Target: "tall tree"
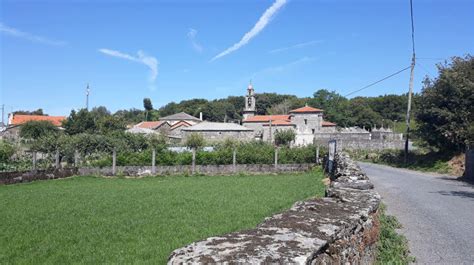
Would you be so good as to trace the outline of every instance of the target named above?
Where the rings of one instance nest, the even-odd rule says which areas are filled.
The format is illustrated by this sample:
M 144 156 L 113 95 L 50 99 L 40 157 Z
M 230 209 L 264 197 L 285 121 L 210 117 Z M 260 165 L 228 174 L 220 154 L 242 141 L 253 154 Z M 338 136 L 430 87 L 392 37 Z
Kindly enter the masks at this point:
M 143 105 L 146 112 L 145 120 L 148 121 L 148 114 L 152 109 L 153 111 L 153 106 L 150 98 L 144 98 L 143 101 Z
M 429 144 L 442 150 L 460 151 L 464 151 L 467 144 L 472 144 L 473 139 L 472 130 L 474 122 L 474 57 L 470 55 L 463 57 L 453 57 L 449 63 L 439 64 L 438 69 L 439 76 L 434 79 L 428 79 L 424 81 L 425 85 L 421 93 L 421 97 L 420 104 L 416 118 L 418 125 L 418 135 Z

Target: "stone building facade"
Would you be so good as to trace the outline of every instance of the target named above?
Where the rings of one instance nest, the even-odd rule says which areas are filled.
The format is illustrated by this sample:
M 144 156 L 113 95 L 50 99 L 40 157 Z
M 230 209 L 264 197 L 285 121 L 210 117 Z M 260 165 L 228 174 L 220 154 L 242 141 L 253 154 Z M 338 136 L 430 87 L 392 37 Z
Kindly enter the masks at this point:
M 227 139 L 231 139 L 241 141 L 251 141 L 254 137 L 254 130 L 235 123 L 231 123 L 209 122 L 205 121 L 198 124 L 188 127 L 182 129 L 183 135 L 183 143 L 191 134 L 196 133 L 202 135 L 207 142 L 214 142 L 223 141 Z
M 341 143 L 340 147 L 350 149 L 403 149 L 403 144 L 402 134 L 396 133 L 389 129 L 381 128 L 375 128 L 371 132 L 363 128 L 354 127 L 348 128 L 337 128 L 335 123 L 324 120 L 324 110 L 307 106 L 291 110 L 288 114 L 276 115 L 256 115 L 256 107 L 255 92 L 253 86 L 249 85 L 245 99 L 244 119 L 241 124 L 255 131 L 254 138 L 269 142 L 273 142 L 275 138 L 275 133 L 281 130 L 293 130 L 296 136 L 293 145 L 302 146 L 312 144 L 326 144 L 330 140 L 337 140 Z
M 255 92 L 253 86 L 249 85 L 245 99 L 244 118 L 241 124 L 254 130 L 256 139 L 260 139 L 264 141 L 273 142 L 276 133 L 280 130 L 293 130 L 296 135 L 294 145 L 304 145 L 313 144 L 315 134 L 319 132 L 336 132 L 336 124 L 329 122 L 323 120 L 323 110 L 307 106 L 292 110 L 288 114 L 278 115 L 256 115 L 256 107 Z

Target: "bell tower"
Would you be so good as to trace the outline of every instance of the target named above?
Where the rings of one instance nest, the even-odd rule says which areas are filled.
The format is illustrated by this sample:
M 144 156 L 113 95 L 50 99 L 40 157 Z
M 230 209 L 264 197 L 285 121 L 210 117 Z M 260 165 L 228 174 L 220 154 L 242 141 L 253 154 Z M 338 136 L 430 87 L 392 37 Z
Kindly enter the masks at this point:
M 244 120 L 250 117 L 255 116 L 256 112 L 256 105 L 255 92 L 253 87 L 251 81 L 250 82 L 247 89 L 247 93 L 245 97 L 245 107 L 243 111 L 243 116 Z

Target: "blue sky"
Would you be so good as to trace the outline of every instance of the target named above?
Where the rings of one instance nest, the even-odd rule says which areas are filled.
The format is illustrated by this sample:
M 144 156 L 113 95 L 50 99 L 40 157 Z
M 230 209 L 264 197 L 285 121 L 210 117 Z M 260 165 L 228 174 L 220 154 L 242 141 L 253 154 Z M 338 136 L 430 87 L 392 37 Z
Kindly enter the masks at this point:
M 8 110 L 43 108 L 48 113 L 54 115 L 66 115 L 73 109 L 85 107 L 85 84 L 91 83 L 90 106 L 104 105 L 112 111 L 134 107 L 141 108 L 143 97 L 150 97 L 155 107 L 174 101 L 199 97 L 211 99 L 244 94 L 250 78 L 257 92 L 273 92 L 309 96 L 318 89 L 323 88 L 336 91 L 344 95 L 405 67 L 410 64 L 411 53 L 409 0 L 363 0 L 359 1 L 339 0 L 310 0 L 152 1 L 55 1 L 2 1 L 0 8 L 0 71 L 1 101 Z M 467 0 L 414 0 L 417 57 L 434 59 L 420 59 L 415 71 L 415 91 L 420 91 L 422 78 L 426 75 L 436 75 L 435 63 L 442 59 L 474 52 L 474 2 Z M 354 95 L 370 96 L 406 92 L 408 88 L 409 70 L 400 75 Z

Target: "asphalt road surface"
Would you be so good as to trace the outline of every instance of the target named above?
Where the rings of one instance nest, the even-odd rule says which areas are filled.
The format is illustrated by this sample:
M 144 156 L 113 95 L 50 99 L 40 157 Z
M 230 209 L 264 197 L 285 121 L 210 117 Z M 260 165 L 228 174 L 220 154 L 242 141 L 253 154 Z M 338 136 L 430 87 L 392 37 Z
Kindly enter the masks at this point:
M 474 186 L 454 179 L 454 178 L 440 175 L 430 174 L 385 166 L 358 162 L 362 169 L 369 177 L 374 184 L 377 191 L 381 194 L 383 202 L 387 205 L 388 214 L 395 215 L 403 226 L 401 232 L 408 238 L 411 254 L 416 257 L 416 262 L 422 264 L 474 264 Z

